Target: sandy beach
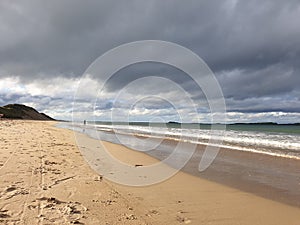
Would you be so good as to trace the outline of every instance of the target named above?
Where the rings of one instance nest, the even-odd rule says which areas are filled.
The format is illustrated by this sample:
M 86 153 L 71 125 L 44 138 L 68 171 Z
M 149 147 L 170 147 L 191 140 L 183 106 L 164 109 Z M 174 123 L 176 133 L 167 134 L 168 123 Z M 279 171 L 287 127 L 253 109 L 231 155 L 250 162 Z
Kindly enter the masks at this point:
M 77 147 L 75 137 L 72 131 L 55 127 L 55 122 L 17 121 L 1 120 L 0 125 L 1 134 L 0 139 L 0 224 L 7 224 L 226 224 L 230 225 L 241 224 L 299 224 L 300 218 L 300 208 L 277 201 L 261 197 L 255 194 L 180 172 L 165 182 L 145 187 L 132 187 L 120 185 L 111 182 L 101 175 L 96 173 L 88 164 Z M 133 151 L 123 146 L 106 142 L 103 143 L 113 156 L 130 165 L 149 165 L 157 162 L 157 160 L 140 152 Z M 82 134 L 80 137 L 92 146 L 97 141 Z

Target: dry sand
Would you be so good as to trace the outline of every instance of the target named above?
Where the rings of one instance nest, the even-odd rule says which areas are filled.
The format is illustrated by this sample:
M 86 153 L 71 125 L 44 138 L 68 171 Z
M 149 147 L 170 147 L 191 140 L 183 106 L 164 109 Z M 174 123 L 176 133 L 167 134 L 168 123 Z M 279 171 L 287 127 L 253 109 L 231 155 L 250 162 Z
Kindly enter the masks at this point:
M 7 224 L 161 224 L 276 224 L 300 224 L 300 209 L 231 188 L 186 174 L 181 172 L 164 182 L 146 187 L 130 187 L 120 185 L 110 182 L 93 171 L 85 161 L 76 145 L 74 136 L 72 131 L 56 128 L 53 122 L 15 121 L 1 120 L 0 128 L 0 224 Z M 156 162 L 156 160 L 142 153 L 133 151 L 121 146 L 109 143 L 104 143 L 114 156 L 127 163 L 132 164 L 148 165 Z M 95 141 L 84 136 L 89 143 Z

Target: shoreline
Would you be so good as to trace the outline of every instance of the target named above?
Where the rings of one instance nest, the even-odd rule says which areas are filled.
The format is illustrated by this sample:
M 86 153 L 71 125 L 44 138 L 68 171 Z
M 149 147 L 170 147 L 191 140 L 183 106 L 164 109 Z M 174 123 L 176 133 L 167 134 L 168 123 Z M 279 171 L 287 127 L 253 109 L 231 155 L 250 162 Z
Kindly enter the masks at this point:
M 226 213 L 224 214 L 234 211 L 238 211 L 238 214 L 243 214 L 239 208 L 241 203 L 250 211 L 258 214 L 262 213 L 261 211 L 267 210 L 269 213 L 274 211 L 273 219 L 275 214 L 280 212 L 284 213 L 289 208 L 294 208 L 297 212 L 300 208 L 298 207 L 287 205 L 281 202 L 272 200 L 272 199 L 263 198 L 253 193 L 246 192 L 235 188 L 206 179 L 198 177 L 179 171 L 176 175 L 162 183 L 157 184 L 145 187 L 129 187 L 122 185 L 113 183 L 113 185 L 118 187 L 119 190 L 123 190 L 126 193 L 139 193 L 138 198 L 146 199 L 147 193 L 155 193 L 164 190 L 162 196 L 166 195 L 166 198 L 163 197 L 164 201 L 171 205 L 175 202 L 181 204 L 186 201 L 190 205 L 198 206 L 192 210 L 189 206 L 184 206 L 189 210 L 194 211 L 188 218 L 196 218 L 197 222 L 201 221 L 200 217 L 194 212 L 198 209 L 199 211 L 206 210 L 198 205 L 204 198 L 213 199 L 217 201 Z M 149 165 L 149 161 L 145 159 L 157 161 L 157 160 L 149 158 L 145 153 L 132 150 L 118 144 L 102 141 L 102 142 L 110 152 L 110 153 L 123 162 L 131 164 L 133 166 L 136 164 Z M 264 224 L 284 224 L 282 220 L 278 223 L 279 217 L 271 222 L 269 220 L 272 218 L 265 218 L 261 214 Z M 227 202 L 220 202 L 215 199 L 216 195 L 221 199 L 228 194 L 227 191 L 230 193 L 235 193 L 233 196 L 225 198 Z M 85 134 L 78 133 L 79 136 L 83 137 L 90 142 L 94 142 L 95 145 L 97 145 L 98 140 L 87 137 Z M 250 220 L 252 224 L 259 224 L 255 219 L 253 220 L 249 218 L 248 222 L 241 219 L 242 224 L 248 224 Z M 237 198 L 238 204 L 233 206 L 229 198 Z M 202 187 L 209 184 L 213 186 L 206 189 L 201 194 Z M 170 194 L 169 192 L 177 189 L 176 185 L 182 187 L 177 190 L 177 193 Z M 180 200 L 180 195 L 187 195 L 185 200 Z M 278 205 L 283 206 L 282 211 L 275 209 Z M 285 218 L 290 222 L 293 221 L 291 214 L 290 216 Z M 176 195 L 179 200 L 175 200 L 169 195 L 173 196 Z M 215 205 L 214 203 L 205 203 L 205 206 L 212 204 Z M 156 198 L 161 198 L 161 196 L 157 194 Z M 222 220 L 222 224 L 226 224 L 228 223 Z M 236 224 L 232 220 L 229 224 Z M 150 196 L 149 203 L 151 200 L 154 196 Z M 174 202 L 169 202 L 170 197 Z M 128 160 L 129 156 L 134 159 Z M 88 148 L 94 144 L 89 144 Z M 299 216 L 295 214 L 295 219 Z M 128 174 L 124 173 L 124 177 Z M 245 196 L 246 199 L 242 200 Z M 214 188 L 218 190 L 217 192 Z M 277 206 L 273 208 L 276 204 Z
M 239 151 L 228 148 L 221 148 L 218 154 L 213 162 L 205 171 L 201 172 L 198 171 L 198 165 L 202 157 L 206 145 L 197 145 L 197 148 L 194 154 L 188 162 L 182 169 L 183 172 L 211 181 L 261 196 L 273 200 L 298 207 L 300 208 L 300 177 L 298 171 L 300 171 L 300 163 L 299 159 L 272 156 L 255 152 Z M 160 152 L 151 151 L 147 154 L 161 160 L 168 156 L 166 154 L 162 155 Z M 172 140 L 166 140 L 162 143 L 166 142 L 168 146 L 175 146 L 177 142 Z
M 283 148 L 267 147 L 265 146 L 257 149 L 256 147 L 250 148 L 248 147 L 230 143 L 224 140 L 223 140 L 222 144 L 211 144 L 211 146 L 226 149 L 237 151 L 247 152 L 267 155 L 282 158 L 300 160 L 300 155 L 291 155 L 287 154 L 279 153 L 279 151 L 283 151 Z M 184 142 L 197 145 L 205 145 L 206 147 L 207 143 L 206 142 L 190 140 L 188 139 L 182 139 L 174 137 L 163 136 L 163 137 L 152 135 L 139 133 L 133 133 L 129 134 L 125 132 L 121 132 L 121 131 L 116 132 L 113 130 L 109 130 L 112 128 L 106 129 L 101 128 L 103 129 L 96 129 L 99 131 L 104 133 L 121 135 L 128 136 L 134 136 L 141 139 L 155 139 L 159 140 L 163 139 L 176 142 Z M 75 128 L 78 130 L 93 130 L 94 128 L 93 126 L 89 125 L 84 126 L 77 124 L 79 125 L 71 126 L 73 125 L 69 126 Z M 65 128 L 69 129 L 67 124 L 67 126 L 63 126 L 61 127 Z M 229 144 L 224 144 L 224 143 L 228 143 Z M 241 131 L 244 132 L 246 131 Z
M 84 159 L 76 144 L 73 131 L 54 127 L 54 122 L 16 121 L 6 126 L 0 121 L 2 135 L 0 164 L 8 159 L 5 165 L 0 171 L 1 180 L 0 187 L 0 221 L 6 224 L 13 223 L 34 224 L 38 223 L 43 224 L 51 223 L 62 224 L 78 223 L 85 224 L 203 224 L 252 224 L 298 224 L 300 219 L 300 209 L 214 182 L 187 174 L 181 171 L 171 178 L 161 183 L 145 187 L 130 187 L 113 183 L 92 170 Z M 103 143 L 116 157 L 125 162 L 133 165 L 138 164 L 145 165 L 157 162 L 157 160 L 141 152 L 137 152 L 120 145 L 104 142 Z M 98 141 L 80 133 L 85 142 L 91 145 Z
M 300 168 L 299 160 L 294 158 L 280 157 L 267 154 L 263 154 L 252 151 L 241 151 L 229 148 L 221 148 L 216 158 L 207 170 L 199 173 L 198 169 L 198 165 L 202 157 L 203 151 L 207 145 L 205 145 L 198 144 L 195 153 L 188 162 L 186 166 L 182 168 L 182 171 L 195 176 L 244 191 L 255 194 L 259 196 L 295 206 L 300 208 L 300 178 L 298 172 Z M 171 154 L 178 141 L 166 138 L 162 141 L 163 150 L 152 150 L 143 153 L 159 160 L 163 160 Z M 86 135 L 90 134 L 89 129 L 85 129 L 84 134 Z M 110 131 L 106 132 L 110 134 L 114 134 Z M 154 142 L 157 138 L 153 138 Z M 138 147 L 134 149 L 141 149 Z M 150 138 L 150 144 L 152 139 Z
M 192 221 L 196 224 L 258 224 L 284 224 L 284 219 L 293 225 L 293 217 L 300 218 L 297 214 L 300 212 L 300 208 L 291 206 L 255 195 L 255 194 L 246 192 L 217 183 L 213 181 L 198 177 L 179 171 L 175 176 L 161 183 L 145 187 L 129 187 L 113 183 L 112 185 L 115 186 L 125 194 L 130 193 L 130 196 L 134 196 L 139 199 L 141 197 L 145 201 L 151 202 L 154 208 L 161 208 L 161 211 L 166 213 L 173 210 L 165 207 L 170 205 L 176 208 L 178 214 L 182 221 Z M 126 148 L 116 144 L 104 142 L 104 145 L 119 159 L 128 163 L 128 155 L 130 154 L 134 158 L 133 162 L 141 162 L 139 156 L 145 153 L 136 152 L 132 153 L 130 149 Z M 291 209 L 295 209 L 296 214 L 287 216 Z M 150 162 L 146 161 L 145 165 Z M 279 216 L 284 218 L 276 217 Z

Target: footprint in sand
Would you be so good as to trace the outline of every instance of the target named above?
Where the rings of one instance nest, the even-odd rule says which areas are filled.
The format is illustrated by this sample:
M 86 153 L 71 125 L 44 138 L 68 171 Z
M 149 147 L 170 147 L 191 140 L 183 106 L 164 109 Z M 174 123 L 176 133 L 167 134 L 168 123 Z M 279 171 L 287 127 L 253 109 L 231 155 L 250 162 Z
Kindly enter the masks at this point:
M 94 176 L 94 181 L 100 181 L 100 182 L 103 180 L 103 176 L 101 175 L 96 175 L 98 176 Z
M 177 215 L 176 219 L 179 223 L 190 224 L 192 221 L 189 219 L 188 218 Z
M 137 217 L 133 214 L 125 214 L 125 218 L 128 220 L 137 220 Z
M 81 204 L 82 203 L 76 202 L 67 202 L 56 199 L 58 198 L 50 197 L 43 197 L 35 200 L 27 207 L 30 209 L 34 209 L 40 206 L 41 210 L 39 217 L 48 222 L 53 223 L 59 224 L 64 222 L 67 221 L 72 224 L 83 224 L 83 223 L 79 221 L 84 217 L 84 213 L 88 209 Z
M 106 205 L 104 206 L 108 206 L 113 204 L 111 203 L 116 203 L 116 201 L 114 200 L 105 200 L 107 201 L 102 201 L 100 202 Z
M 8 213 L 8 210 L 0 210 L 0 219 L 10 218 L 11 217 Z
M 26 190 L 26 189 L 18 187 L 17 187 L 13 185 L 13 186 L 6 187 L 6 189 L 0 193 L 0 199 L 6 199 L 4 200 L 10 199 L 16 196 L 21 195 L 26 195 L 30 193 Z
M 160 214 L 157 210 L 153 209 L 154 210 L 150 210 L 146 215 L 146 216 L 150 217 L 158 215 L 160 215 Z
M 53 165 L 57 165 L 56 164 L 60 165 L 61 164 L 53 161 L 45 160 L 44 164 L 47 165 L 51 165 L 49 166 Z

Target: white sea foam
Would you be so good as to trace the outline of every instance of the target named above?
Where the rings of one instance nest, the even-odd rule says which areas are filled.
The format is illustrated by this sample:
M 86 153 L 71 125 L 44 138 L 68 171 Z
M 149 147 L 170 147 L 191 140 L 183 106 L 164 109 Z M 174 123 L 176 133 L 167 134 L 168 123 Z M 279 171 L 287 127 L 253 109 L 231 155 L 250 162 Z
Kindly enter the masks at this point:
M 300 135 L 277 133 L 246 131 L 239 131 L 227 130 L 223 133 L 222 131 L 214 131 L 202 129 L 169 128 L 165 127 L 157 127 L 129 125 L 96 125 L 96 129 L 100 131 L 108 131 L 122 134 L 133 135 L 143 137 L 162 138 L 166 138 L 178 141 L 184 141 L 199 144 L 207 144 L 211 139 L 218 140 L 223 140 L 222 144 L 215 145 L 218 147 L 228 148 L 236 150 L 252 152 L 265 154 L 275 156 L 300 159 Z

